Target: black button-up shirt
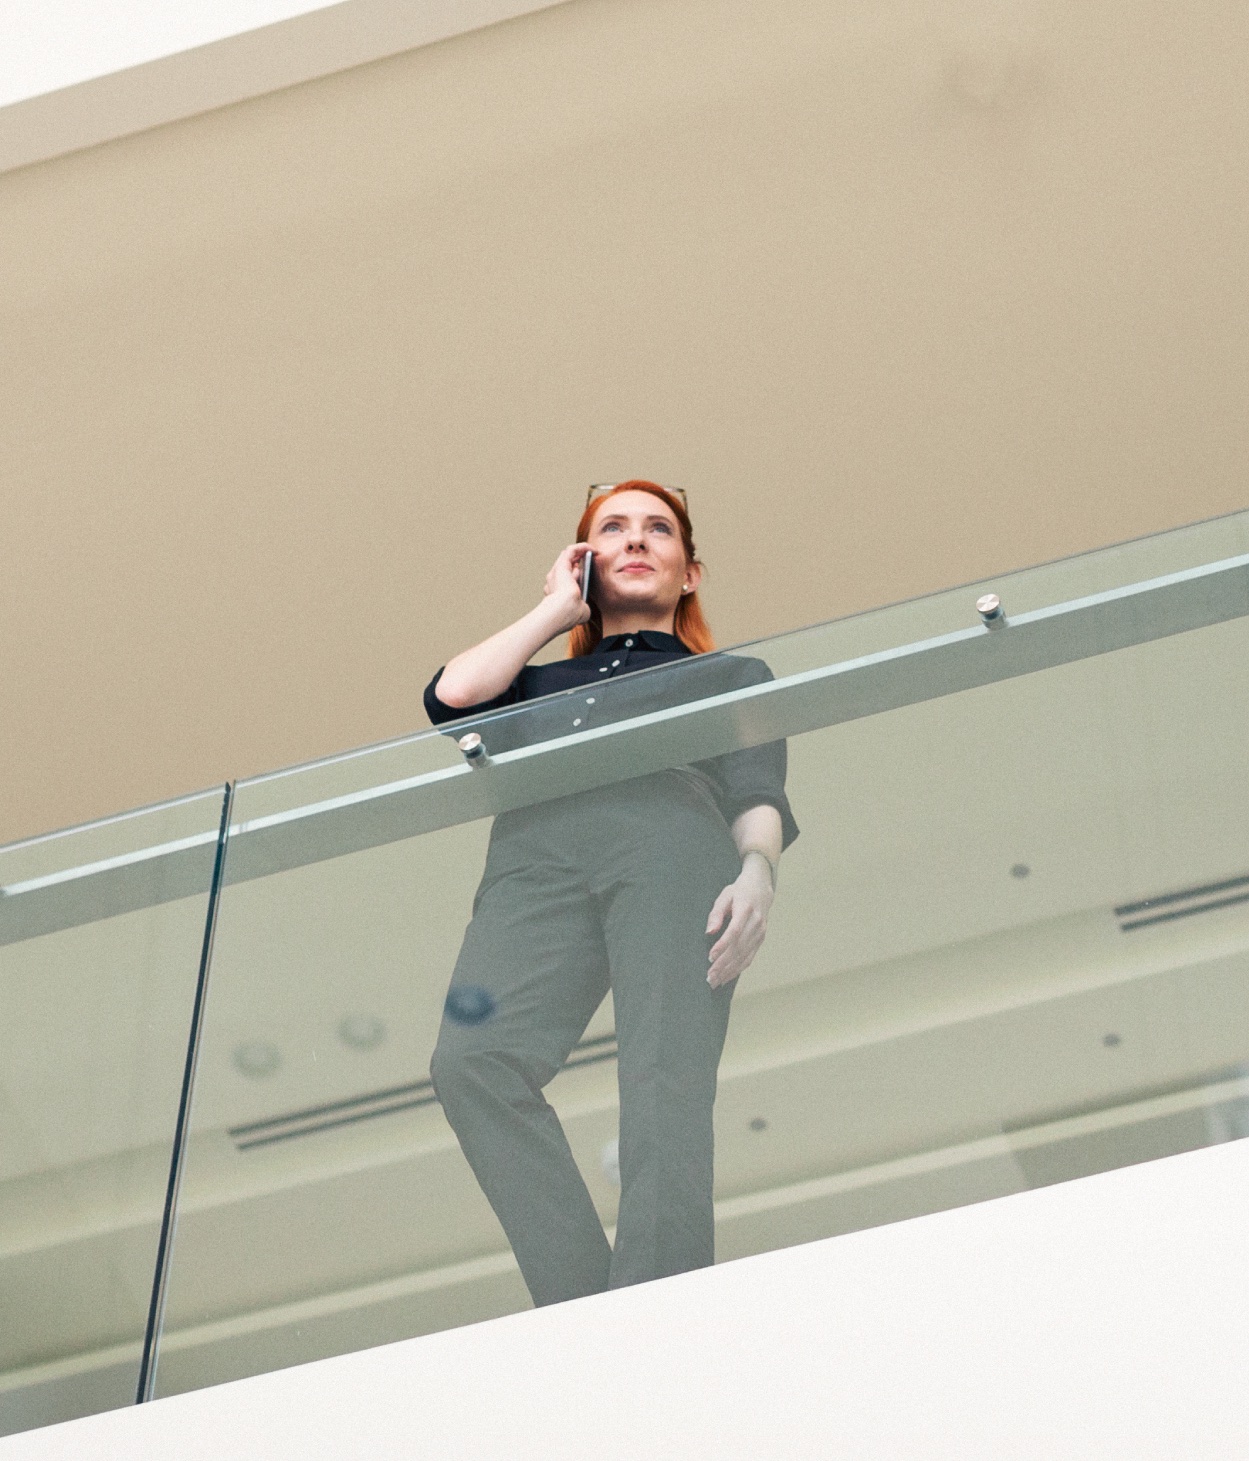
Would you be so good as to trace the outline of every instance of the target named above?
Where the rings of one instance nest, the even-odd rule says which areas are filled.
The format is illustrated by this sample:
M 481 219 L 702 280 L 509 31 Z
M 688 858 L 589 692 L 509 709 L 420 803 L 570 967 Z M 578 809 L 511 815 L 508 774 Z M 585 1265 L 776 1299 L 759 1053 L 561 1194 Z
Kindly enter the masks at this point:
M 425 709 L 434 725 L 472 719 L 528 701 L 558 697 L 522 716 L 502 716 L 480 727 L 488 751 L 497 752 L 531 744 L 772 679 L 771 672 L 762 660 L 721 653 L 696 656 L 676 637 L 652 631 L 639 631 L 602 640 L 589 654 L 540 665 L 527 665 L 500 695 L 471 707 L 450 707 L 437 698 L 436 689 L 443 672 L 440 668 L 424 692 Z M 754 805 L 773 805 L 781 815 L 784 847 L 795 839 L 799 832 L 784 790 L 787 757 L 785 741 L 778 741 L 694 763 L 688 769 L 706 783 L 727 823 Z M 639 671 L 682 660 L 690 663 L 679 671 L 633 679 L 626 685 L 609 683 Z

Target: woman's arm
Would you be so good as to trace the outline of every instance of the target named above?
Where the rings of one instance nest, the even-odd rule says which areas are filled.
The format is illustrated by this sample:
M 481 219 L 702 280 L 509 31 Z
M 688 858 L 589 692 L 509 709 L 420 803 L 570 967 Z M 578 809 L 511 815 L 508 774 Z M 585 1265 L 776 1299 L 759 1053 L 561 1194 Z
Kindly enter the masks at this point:
M 757 853 L 767 865 L 770 884 L 775 892 L 776 872 L 782 851 L 783 835 L 781 814 L 775 807 L 766 804 L 747 809 L 736 818 L 731 829 L 735 844 L 745 867 L 749 853 Z
M 590 618 L 590 607 L 581 597 L 578 568 L 588 546 L 581 543 L 568 546 L 560 555 L 547 576 L 542 602 L 520 619 L 449 661 L 433 690 L 438 700 L 451 708 L 474 706 L 502 694 L 537 651 L 556 637 Z
M 772 805 L 759 805 L 743 811 L 733 822 L 731 832 L 742 863 L 741 874 L 716 897 L 705 931 L 710 935 L 720 931 L 720 936 L 710 949 L 708 983 L 715 989 L 738 977 L 751 964 L 765 937 L 769 911 L 775 895 L 775 874 L 782 848 L 782 823 L 780 813 Z

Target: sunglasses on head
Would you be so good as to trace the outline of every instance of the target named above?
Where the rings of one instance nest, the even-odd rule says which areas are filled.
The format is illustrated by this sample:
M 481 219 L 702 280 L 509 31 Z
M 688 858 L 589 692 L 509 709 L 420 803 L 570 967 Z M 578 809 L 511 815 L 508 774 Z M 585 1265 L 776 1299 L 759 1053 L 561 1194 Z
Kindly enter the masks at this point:
M 587 506 L 596 499 L 610 494 L 620 483 L 609 483 L 607 484 L 594 484 L 589 487 L 586 500 Z M 684 488 L 663 486 L 663 490 L 678 499 L 688 514 L 688 500 Z

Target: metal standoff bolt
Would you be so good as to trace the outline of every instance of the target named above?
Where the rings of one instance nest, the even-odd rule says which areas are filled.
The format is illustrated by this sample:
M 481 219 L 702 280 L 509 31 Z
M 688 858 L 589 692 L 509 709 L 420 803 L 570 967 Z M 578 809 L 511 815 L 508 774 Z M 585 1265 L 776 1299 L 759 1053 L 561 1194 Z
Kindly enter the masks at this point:
M 976 608 L 985 626 L 990 629 L 996 629 L 1006 624 L 1006 617 L 1002 610 L 1000 599 L 996 594 L 989 593 L 982 596 L 976 601 Z
M 458 740 L 458 745 L 470 767 L 480 769 L 490 766 L 492 763 L 481 736 L 476 733 L 469 733 Z

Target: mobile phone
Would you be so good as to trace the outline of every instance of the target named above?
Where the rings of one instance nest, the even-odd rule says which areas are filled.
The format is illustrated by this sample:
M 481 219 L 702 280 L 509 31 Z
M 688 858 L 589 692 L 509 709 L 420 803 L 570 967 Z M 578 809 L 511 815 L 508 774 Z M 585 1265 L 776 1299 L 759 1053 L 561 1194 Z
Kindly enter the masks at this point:
M 583 601 L 588 601 L 588 597 L 590 585 L 593 554 L 593 551 L 587 551 L 582 560 L 581 595 Z

